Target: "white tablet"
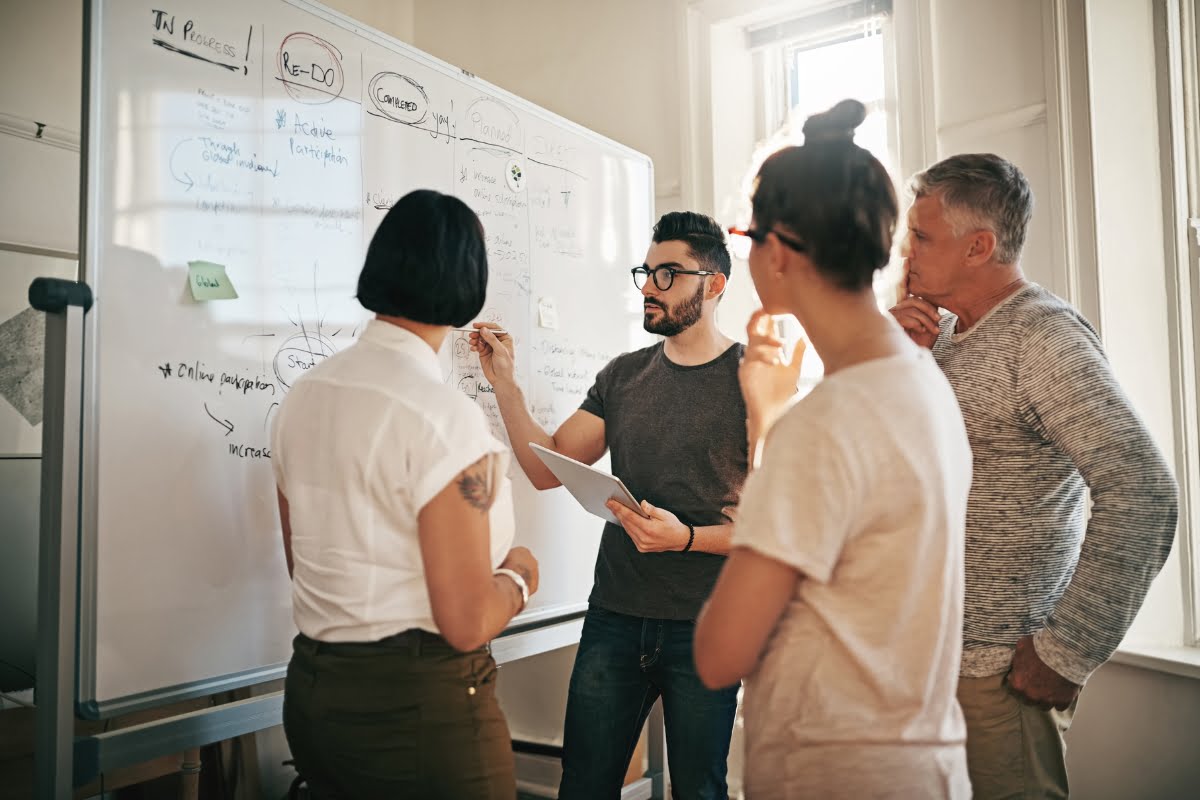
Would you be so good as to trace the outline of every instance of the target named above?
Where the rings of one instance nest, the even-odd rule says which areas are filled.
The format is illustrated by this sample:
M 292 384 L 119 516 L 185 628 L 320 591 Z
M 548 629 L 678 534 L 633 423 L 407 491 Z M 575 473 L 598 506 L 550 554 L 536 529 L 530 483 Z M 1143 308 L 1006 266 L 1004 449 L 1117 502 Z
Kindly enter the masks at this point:
M 615 524 L 620 523 L 604 504 L 610 499 L 615 500 L 645 518 L 649 518 L 633 495 L 617 477 L 534 443 L 529 443 L 532 450 L 586 510 L 599 517 Z

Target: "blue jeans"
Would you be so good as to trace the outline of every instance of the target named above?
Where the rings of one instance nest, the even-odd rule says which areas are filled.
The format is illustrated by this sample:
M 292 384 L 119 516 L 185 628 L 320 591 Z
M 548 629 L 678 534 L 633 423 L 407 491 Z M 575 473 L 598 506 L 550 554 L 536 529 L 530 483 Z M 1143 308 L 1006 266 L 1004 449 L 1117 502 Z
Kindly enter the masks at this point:
M 714 691 L 705 688 L 695 672 L 692 650 L 695 622 L 632 617 L 591 606 L 587 612 L 570 683 L 564 730 L 563 777 L 559 792 L 560 800 L 619 797 L 624 776 L 648 713 L 660 694 L 663 700 L 668 762 L 674 798 L 692 800 L 727 799 L 727 759 L 736 709 L 738 686 Z

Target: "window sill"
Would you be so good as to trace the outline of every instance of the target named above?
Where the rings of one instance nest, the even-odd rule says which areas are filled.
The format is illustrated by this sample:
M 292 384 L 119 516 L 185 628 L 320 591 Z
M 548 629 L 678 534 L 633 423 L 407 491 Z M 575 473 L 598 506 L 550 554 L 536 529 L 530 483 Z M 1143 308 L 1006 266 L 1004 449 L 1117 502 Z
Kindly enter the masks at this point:
M 1123 645 L 1112 656 L 1111 661 L 1117 663 L 1189 678 L 1200 679 L 1200 647 L 1139 645 L 1137 646 Z

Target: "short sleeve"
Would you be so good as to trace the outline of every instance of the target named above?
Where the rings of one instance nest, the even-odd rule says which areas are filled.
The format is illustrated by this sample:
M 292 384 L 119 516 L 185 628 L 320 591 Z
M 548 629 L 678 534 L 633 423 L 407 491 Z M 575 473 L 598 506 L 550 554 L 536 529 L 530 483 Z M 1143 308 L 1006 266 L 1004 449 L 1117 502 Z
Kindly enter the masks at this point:
M 850 531 L 851 515 L 858 502 L 851 475 L 849 452 L 825 426 L 817 424 L 821 418 L 805 412 L 803 404 L 794 408 L 776 423 L 768 436 L 760 465 L 748 478 L 742 495 L 733 537 L 733 546 L 746 547 L 789 566 L 822 583 L 830 580 Z
M 508 448 L 488 430 L 486 419 L 480 409 L 464 399 L 435 418 L 425 417 L 417 430 L 404 426 L 390 425 L 386 448 L 407 454 L 402 464 L 379 453 L 377 463 L 390 461 L 391 485 L 408 487 L 415 510 L 421 509 L 448 485 L 462 471 L 488 454 L 505 454 Z
M 609 362 L 598 372 L 594 383 L 588 392 L 583 402 L 579 408 L 604 420 L 605 417 L 605 400 L 615 367 L 615 360 Z

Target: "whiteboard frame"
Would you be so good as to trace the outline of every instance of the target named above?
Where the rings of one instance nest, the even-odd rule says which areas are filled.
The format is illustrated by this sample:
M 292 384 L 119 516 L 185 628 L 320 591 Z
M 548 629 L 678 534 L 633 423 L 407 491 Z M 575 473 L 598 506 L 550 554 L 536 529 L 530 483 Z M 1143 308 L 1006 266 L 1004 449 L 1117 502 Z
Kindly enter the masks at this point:
M 95 698 L 97 661 L 98 475 L 98 424 L 100 417 L 97 370 L 99 348 L 97 322 L 103 311 L 104 285 L 100 242 L 91 232 L 99 232 L 101 154 L 106 141 L 101 107 L 103 103 L 103 31 L 106 7 L 121 0 L 83 0 L 83 99 L 81 149 L 80 280 L 89 284 L 98 300 L 84 319 L 83 386 L 79 530 L 79 581 L 76 713 L 85 719 L 103 719 L 182 700 L 240 688 L 282 678 L 287 670 L 284 662 L 100 701 Z M 645 162 L 648 178 L 647 231 L 655 222 L 654 164 L 650 157 L 526 100 L 401 41 L 312 0 L 276 0 L 310 13 L 355 35 L 473 87 L 522 111 L 627 157 Z M 518 615 L 509 625 L 525 627 L 586 610 L 586 601 L 538 608 Z

